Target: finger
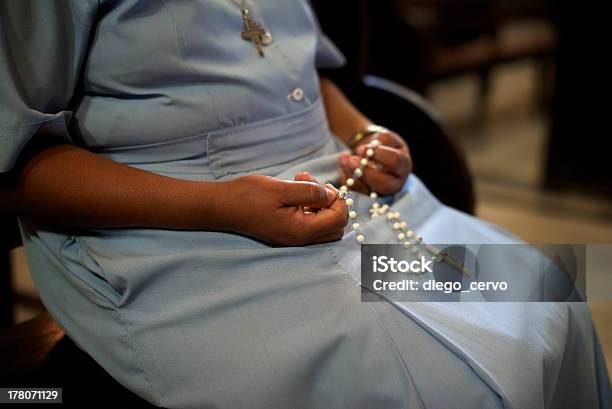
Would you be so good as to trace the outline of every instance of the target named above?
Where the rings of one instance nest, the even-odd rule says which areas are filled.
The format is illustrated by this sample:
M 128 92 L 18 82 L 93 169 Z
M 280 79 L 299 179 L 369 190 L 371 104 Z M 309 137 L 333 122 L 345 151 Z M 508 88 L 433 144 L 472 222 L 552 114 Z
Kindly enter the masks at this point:
M 339 189 L 337 189 L 334 185 L 330 183 L 326 183 L 325 186 L 327 189 L 332 191 L 335 195 L 336 199 L 338 199 Z
M 344 200 L 337 200 L 328 208 L 321 209 L 317 214 L 303 215 L 304 219 L 301 220 L 303 230 L 308 237 L 315 238 L 324 236 L 329 234 L 333 234 L 338 231 L 344 229 L 348 222 L 348 213 L 346 204 Z
M 315 239 L 310 243 L 313 244 L 318 244 L 330 242 L 335 241 L 341 240 L 344 234 L 344 230 L 339 230 L 337 231 L 320 237 Z
M 341 183 L 345 185 L 348 178 L 352 178 L 354 182 L 353 186 L 350 186 L 350 189 L 364 193 L 369 193 L 370 189 L 356 177 L 354 175 L 354 171 L 359 165 L 359 160 L 362 158 L 358 158 L 356 164 L 353 158 L 357 158 L 354 156 L 352 156 L 347 153 L 342 153 L 339 158 L 340 168 L 340 175 Z
M 358 148 L 363 147 L 365 153 L 365 147 L 375 139 L 377 139 L 384 145 L 396 148 L 403 148 L 407 146 L 404 140 L 398 135 L 394 133 L 386 132 L 384 133 L 380 133 L 374 134 L 369 137 L 364 139 L 359 145 Z
M 407 176 L 412 171 L 412 162 L 410 156 L 407 152 L 394 148 L 382 145 L 374 151 L 374 155 L 371 159 L 384 167 L 384 170 L 399 177 Z
M 317 208 L 322 208 L 330 206 L 336 199 L 337 193 L 330 189 L 313 182 L 307 181 L 281 181 L 280 190 L 278 193 L 282 204 L 288 206 L 309 206 Z
M 361 179 L 355 178 L 353 176 L 353 172 L 347 173 L 342 169 L 340 169 L 340 182 L 344 185 L 346 185 L 346 180 L 350 177 L 352 177 L 354 181 L 354 185 L 349 188 L 352 190 L 367 194 L 369 193 L 371 189 L 363 183 Z
M 301 181 L 312 182 L 317 183 L 317 181 L 309 172 L 303 171 L 305 172 L 301 172 L 295 175 L 294 180 L 297 181 Z
M 306 170 L 295 175 L 294 180 L 297 181 L 302 181 L 318 183 L 318 182 L 315 177 L 308 172 Z M 308 206 L 303 206 L 302 209 L 304 212 L 315 213 L 320 209 Z
M 381 171 L 368 167 L 363 170 L 363 176 L 361 178 L 366 185 L 372 187 L 373 190 L 382 195 L 387 195 L 392 194 L 400 190 L 403 184 L 404 179 L 392 174 Z
M 339 165 L 342 172 L 343 170 L 346 175 L 348 172 L 348 167 L 351 154 L 344 152 L 339 155 L 338 160 Z

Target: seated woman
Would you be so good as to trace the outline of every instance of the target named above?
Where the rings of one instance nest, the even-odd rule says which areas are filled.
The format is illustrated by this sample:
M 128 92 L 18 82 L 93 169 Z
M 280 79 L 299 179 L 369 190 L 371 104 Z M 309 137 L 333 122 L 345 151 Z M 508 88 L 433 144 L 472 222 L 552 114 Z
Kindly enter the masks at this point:
M 330 81 L 318 77 L 317 68 L 341 66 L 342 57 L 319 31 L 306 0 L 182 0 L 80 0 L 57 2 L 6 0 L 0 3 L 0 172 L 7 174 L 0 196 L 3 210 L 19 215 L 30 267 L 43 302 L 72 339 L 122 384 L 154 404 L 171 408 L 578 408 L 609 407 L 609 380 L 585 304 L 362 303 L 355 279 L 359 274 L 359 246 L 347 220 L 347 204 L 329 182 L 346 183 L 361 163 L 371 136 L 358 142 L 354 155 L 342 144 L 371 124 Z M 381 142 L 353 189 L 378 193 L 408 220 L 409 227 L 433 243 L 514 243 L 516 239 L 493 226 L 441 205 L 412 174 L 408 146 L 390 130 L 376 136 Z M 392 243 L 396 240 L 380 218 L 365 222 L 370 197 L 356 192 L 352 196 L 367 243 Z

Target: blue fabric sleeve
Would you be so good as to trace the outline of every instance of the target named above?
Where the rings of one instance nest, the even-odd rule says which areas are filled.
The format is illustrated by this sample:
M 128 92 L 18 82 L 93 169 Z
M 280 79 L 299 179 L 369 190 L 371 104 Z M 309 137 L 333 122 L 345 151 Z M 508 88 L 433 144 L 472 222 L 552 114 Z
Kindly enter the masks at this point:
M 68 106 L 75 90 L 81 68 L 87 52 L 89 37 L 99 2 L 92 0 L 66 1 L 3 0 L 0 4 L 0 80 L 0 174 L 11 170 L 24 146 L 34 137 L 60 137 L 69 141 L 68 126 L 71 116 Z
M 344 56 L 332 41 L 321 31 L 319 31 L 317 46 L 316 63 L 317 68 L 340 68 L 346 64 L 346 60 Z
M 317 68 L 319 69 L 340 68 L 346 64 L 346 58 L 333 42 L 326 36 L 322 29 L 312 6 L 309 1 L 308 4 L 317 27 L 317 45 L 315 63 Z

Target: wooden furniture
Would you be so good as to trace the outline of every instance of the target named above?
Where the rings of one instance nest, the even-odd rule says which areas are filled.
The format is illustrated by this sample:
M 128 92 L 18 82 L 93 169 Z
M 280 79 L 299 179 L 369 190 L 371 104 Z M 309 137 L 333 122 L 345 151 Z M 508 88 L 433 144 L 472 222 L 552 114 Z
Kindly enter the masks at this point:
M 477 74 L 480 79 L 480 107 L 484 108 L 489 90 L 490 71 L 500 64 L 527 59 L 536 61 L 539 65 L 537 84 L 541 84 L 538 105 L 543 106 L 550 96 L 553 58 L 557 42 L 557 28 L 553 18 L 554 0 L 392 0 L 381 2 L 370 0 L 357 0 L 349 7 L 341 2 L 326 2 L 322 0 L 312 0 L 325 31 L 348 57 L 349 65 L 343 72 L 345 76 L 356 76 L 375 75 L 389 79 L 424 94 L 431 83 L 437 80 L 468 73 Z

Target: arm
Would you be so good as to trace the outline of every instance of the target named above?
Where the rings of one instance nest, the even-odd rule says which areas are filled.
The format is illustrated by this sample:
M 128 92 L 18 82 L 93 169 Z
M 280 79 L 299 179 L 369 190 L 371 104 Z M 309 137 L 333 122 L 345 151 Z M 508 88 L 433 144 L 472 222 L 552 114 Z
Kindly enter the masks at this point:
M 140 170 L 102 158 L 83 149 L 69 145 L 57 145 L 40 151 L 27 160 L 14 181 L 0 185 L 0 211 L 52 224 L 88 227 L 147 227 L 156 228 L 230 231 L 251 236 L 272 243 L 284 245 L 300 245 L 340 239 L 346 220 L 346 209 L 343 201 L 336 199 L 336 190 L 329 186 L 325 188 L 315 183 L 306 181 L 285 181 L 263 176 L 249 176 L 226 182 L 195 182 L 169 178 Z M 317 213 L 305 214 L 302 209 L 305 205 L 322 209 Z
M 327 78 L 321 76 L 320 81 L 320 89 L 324 104 L 331 132 L 346 144 L 353 134 L 362 130 L 373 123 L 359 111 L 333 82 Z
M 347 178 L 351 178 L 356 168 L 360 167 L 360 160 L 365 157 L 366 146 L 374 137 L 384 144 L 376 149 L 375 155 L 364 170 L 363 177 L 355 182 L 354 189 L 366 193 L 373 191 L 385 195 L 390 195 L 400 191 L 412 169 L 412 161 L 408 146 L 402 138 L 392 131 L 376 134 L 364 139 L 354 147 L 352 154 L 344 153 L 339 155 L 340 175 L 340 181 L 344 184 Z M 362 130 L 372 122 L 356 108 L 333 82 L 325 78 L 321 78 L 320 83 L 321 92 L 330 128 L 329 130 L 346 144 L 353 134 Z
M 70 140 L 68 128 L 70 102 L 73 98 L 82 66 L 87 59 L 89 39 L 95 28 L 99 10 L 97 1 L 47 2 L 32 0 L 0 1 L 0 102 L 0 212 L 62 226 L 109 228 L 133 227 L 231 231 L 277 244 L 298 245 L 332 240 L 341 237 L 346 218 L 346 208 L 343 201 L 336 199 L 336 190 L 318 185 L 309 180 L 286 181 L 260 176 L 251 176 L 220 183 L 193 182 L 164 177 L 105 159 L 80 148 L 66 144 L 58 145 L 57 140 Z M 321 209 L 317 212 L 303 212 L 304 207 Z M 11 172 L 10 181 L 4 172 Z M 22 163 L 15 167 L 18 158 Z
M 28 160 L 14 182 L 0 189 L 0 208 L 6 212 L 40 221 L 63 225 L 90 227 L 150 227 L 183 229 L 206 228 L 211 229 L 220 228 L 217 201 L 223 200 L 218 184 L 189 182 L 160 176 L 113 162 L 71 145 L 58 145 L 42 150 Z M 196 201 L 197 196 L 215 198 L 210 200 Z

